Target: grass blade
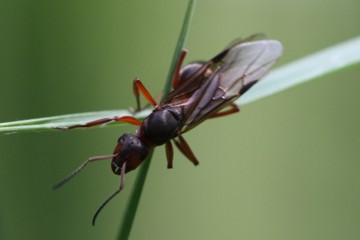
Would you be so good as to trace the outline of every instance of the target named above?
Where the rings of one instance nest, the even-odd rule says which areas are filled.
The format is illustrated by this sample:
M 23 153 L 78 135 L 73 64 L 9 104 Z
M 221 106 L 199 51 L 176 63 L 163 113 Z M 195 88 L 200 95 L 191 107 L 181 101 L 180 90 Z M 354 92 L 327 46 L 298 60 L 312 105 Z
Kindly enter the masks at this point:
M 121 240 L 124 239 L 128 239 L 128 238 L 130 234 L 135 217 L 136 213 L 140 200 L 143 188 L 149 168 L 151 159 L 152 159 L 153 151 L 150 152 L 148 159 L 146 159 L 138 171 L 135 181 L 133 190 L 132 191 L 131 195 L 128 200 L 127 207 L 126 205 L 125 211 L 120 223 L 119 233 L 117 239 Z
M 180 54 L 183 48 L 184 48 L 184 44 L 188 30 L 189 30 L 191 20 L 193 12 L 193 10 L 195 7 L 196 0 L 189 0 L 188 6 L 186 12 L 183 23 L 181 32 L 180 32 L 173 57 L 170 68 L 165 85 L 163 90 L 163 94 L 165 95 L 170 92 L 171 88 L 172 80 L 172 76 L 174 75 L 175 67 L 176 69 L 176 64 L 180 56 Z
M 360 62 L 360 37 L 355 38 L 328 48 L 281 67 L 281 68 L 274 70 L 263 80 L 257 84 L 236 101 L 236 104 L 243 105 L 274 94 L 297 85 L 340 70 Z
M 80 113 L 70 114 L 55 116 L 24 120 L 14 121 L 10 122 L 0 123 L 0 132 L 10 133 L 14 132 L 14 133 L 30 131 L 53 131 L 55 127 L 60 127 L 78 124 L 81 124 L 102 118 L 117 116 L 133 116 L 139 119 L 144 119 L 152 110 L 147 109 L 139 112 L 135 115 L 127 110 L 114 110 Z M 105 126 L 109 126 L 115 123 L 110 123 Z
M 235 104 L 242 105 L 247 104 L 260 99 L 277 93 L 300 84 L 337 71 L 344 69 L 360 62 L 360 36 L 356 38 L 346 41 L 316 53 L 298 60 L 274 70 L 260 82 L 242 96 Z M 49 131 L 56 127 L 66 126 L 76 124 L 82 124 L 99 118 L 116 116 L 129 115 L 134 116 L 133 114 L 126 110 L 111 110 L 107 111 L 92 112 L 72 114 L 40 118 L 34 119 L 0 123 L 0 132 L 7 133 L 31 131 Z M 144 110 L 134 115 L 140 119 L 145 118 L 152 110 Z M 169 72 L 168 80 L 163 92 L 168 92 L 171 85 L 170 80 L 174 67 Z M 182 49 L 183 40 L 176 46 L 176 53 Z M 174 54 L 172 67 L 176 61 L 178 54 Z M 107 126 L 114 124 L 122 124 L 120 123 L 111 123 L 106 125 Z M 189 27 L 183 27 L 183 31 Z M 191 17 L 190 13 L 187 18 Z
M 247 104 L 260 99 L 280 92 L 297 85 L 346 68 L 359 63 L 360 61 L 360 36 L 336 45 L 293 62 L 272 71 L 262 80 L 237 100 L 235 104 L 242 105 Z M 76 124 L 82 124 L 99 118 L 116 116 L 129 115 L 141 119 L 145 118 L 152 110 L 146 109 L 134 115 L 130 112 L 126 110 L 113 110 L 71 114 L 18 121 L 0 123 L 0 132 L 7 133 L 31 131 L 48 131 L 52 130 L 56 127 L 66 126 Z M 184 38 L 181 42 L 180 37 L 174 56 L 172 65 L 174 66 L 184 43 Z M 170 70 L 164 92 L 168 92 L 171 86 L 171 77 L 175 67 Z M 111 123 L 106 125 L 107 126 L 114 124 L 122 124 L 120 123 Z M 182 32 L 187 30 L 188 26 L 183 28 Z M 190 18 L 190 14 L 186 19 Z
M 143 188 L 150 165 L 152 153 L 151 153 L 149 158 L 143 163 L 139 170 L 135 181 L 135 185 L 133 189 L 132 193 L 128 201 L 124 216 L 121 222 L 119 236 L 118 234 L 118 239 L 128 239 L 133 224 Z M 189 27 L 193 10 L 195 5 L 195 0 L 189 0 L 188 5 L 184 19 L 182 29 L 179 36 L 174 55 L 172 61 L 167 80 L 164 87 L 163 93 L 166 94 L 171 91 L 171 84 L 173 73 L 174 73 L 177 61 L 183 48 L 186 37 Z

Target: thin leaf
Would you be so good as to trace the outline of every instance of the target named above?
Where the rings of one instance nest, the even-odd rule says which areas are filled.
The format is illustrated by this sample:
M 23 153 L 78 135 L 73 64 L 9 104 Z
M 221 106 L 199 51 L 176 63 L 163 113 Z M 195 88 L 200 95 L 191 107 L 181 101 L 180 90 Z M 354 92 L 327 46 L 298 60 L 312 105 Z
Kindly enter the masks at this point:
M 184 45 L 187 33 L 189 29 L 191 20 L 193 14 L 193 10 L 195 7 L 196 0 L 189 0 L 189 1 L 185 17 L 183 23 L 181 31 L 179 35 L 178 40 L 173 57 L 171 64 L 171 65 L 163 91 L 163 94 L 166 95 L 171 91 L 172 82 L 172 78 L 174 74 L 177 62 L 180 56 L 181 52 L 184 47 Z
M 296 61 L 274 70 L 263 80 L 243 95 L 240 99 L 235 102 L 239 105 L 243 105 L 277 93 L 297 85 L 340 70 L 344 69 L 360 62 L 360 36 L 336 45 Z M 19 121 L 0 123 L 0 132 L 7 133 L 30 131 L 47 131 L 52 130 L 56 127 L 66 126 L 74 124 L 82 124 L 99 118 L 116 116 L 129 115 L 134 116 L 131 112 L 125 110 L 111 111 L 89 112 L 48 117 Z M 139 119 L 145 118 L 152 110 L 144 110 L 135 115 Z M 177 51 L 182 48 L 177 46 Z M 106 126 L 113 125 L 108 123 Z M 117 125 L 122 123 L 113 123 Z
M 143 163 L 138 172 L 133 190 L 128 202 L 123 219 L 122 218 L 118 239 L 128 239 L 133 223 L 138 206 L 141 196 L 142 191 L 150 165 L 152 153 L 151 153 L 147 160 Z M 195 4 L 195 0 L 189 0 L 188 5 L 184 19 L 182 29 L 180 33 L 171 65 L 166 83 L 164 87 L 163 93 L 166 94 L 170 92 L 171 88 L 171 83 L 173 74 L 175 70 L 177 61 L 183 48 L 186 37 L 189 27 L 191 19 Z
M 121 220 L 120 224 L 119 233 L 117 239 L 121 240 L 124 239 L 128 239 L 129 236 L 132 228 L 136 213 L 140 200 L 143 188 L 149 168 L 153 153 L 153 149 L 149 155 L 149 156 L 144 162 L 138 171 L 135 181 L 133 190 L 128 200 L 128 202 L 126 208 L 124 208 L 124 214 Z
M 117 116 L 133 116 L 139 119 L 144 119 L 152 110 L 146 109 L 134 115 L 133 113 L 127 110 L 113 110 L 92 112 L 71 114 L 48 117 L 39 118 L 26 120 L 14 121 L 10 122 L 0 123 L 0 132 L 13 133 L 28 131 L 52 131 L 56 128 L 61 127 L 78 124 L 81 124 L 102 118 Z M 110 123 L 105 126 L 109 126 L 115 123 Z
M 235 103 L 239 105 L 243 105 L 277 93 L 289 88 L 325 75 L 351 66 L 360 62 L 360 37 L 355 38 L 350 40 L 336 45 L 301 59 L 293 62 L 271 72 L 265 79 L 261 81 L 239 99 Z

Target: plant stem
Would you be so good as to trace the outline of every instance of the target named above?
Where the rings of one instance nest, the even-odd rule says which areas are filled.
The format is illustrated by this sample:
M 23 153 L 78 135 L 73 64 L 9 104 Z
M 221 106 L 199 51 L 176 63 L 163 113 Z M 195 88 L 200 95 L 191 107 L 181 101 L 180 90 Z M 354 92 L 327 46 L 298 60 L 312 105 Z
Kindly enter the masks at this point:
M 172 80 L 177 62 L 180 56 L 181 52 L 184 47 L 184 43 L 186 38 L 187 33 L 189 29 L 192 16 L 194 7 L 195 7 L 196 0 L 189 0 L 189 1 L 184 19 L 181 31 L 179 35 L 178 40 L 173 57 L 165 85 L 163 90 L 163 94 L 165 95 L 169 93 L 171 89 Z
M 145 182 L 147 174 L 149 169 L 153 150 L 147 160 L 143 163 L 139 170 L 136 178 L 134 187 L 128 202 L 123 218 L 121 222 L 119 234 L 117 238 L 121 240 L 128 239 L 132 228 L 136 213 L 140 200 L 142 192 Z M 189 0 L 188 6 L 186 12 L 183 23 L 182 29 L 180 33 L 173 57 L 167 80 L 164 87 L 163 92 L 165 95 L 171 91 L 171 85 L 172 77 L 174 73 L 177 61 L 183 48 L 186 37 L 189 27 L 192 14 L 195 4 L 195 0 Z

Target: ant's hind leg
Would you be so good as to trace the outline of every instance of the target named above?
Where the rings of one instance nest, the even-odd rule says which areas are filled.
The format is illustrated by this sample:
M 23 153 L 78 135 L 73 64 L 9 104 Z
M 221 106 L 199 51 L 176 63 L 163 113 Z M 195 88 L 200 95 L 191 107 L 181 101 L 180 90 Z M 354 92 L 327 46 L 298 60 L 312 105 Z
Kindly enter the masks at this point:
M 240 111 L 240 108 L 234 103 L 232 103 L 229 105 L 230 109 L 222 111 L 217 112 L 209 116 L 211 117 L 208 118 L 214 118 L 226 116 L 231 114 L 236 113 Z
M 180 134 L 178 137 L 178 139 L 174 139 L 174 142 L 178 149 L 195 165 L 198 165 L 199 163 L 199 162 L 189 146 L 185 140 Z
M 167 168 L 169 169 L 173 168 L 173 148 L 171 142 L 172 141 L 167 141 L 169 142 L 166 142 L 165 146 L 166 150 L 167 164 Z

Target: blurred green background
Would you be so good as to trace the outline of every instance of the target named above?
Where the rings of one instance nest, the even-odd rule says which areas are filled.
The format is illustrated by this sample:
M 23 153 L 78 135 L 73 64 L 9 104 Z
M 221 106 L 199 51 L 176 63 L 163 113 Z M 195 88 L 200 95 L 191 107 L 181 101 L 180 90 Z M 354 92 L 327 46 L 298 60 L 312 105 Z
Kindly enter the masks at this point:
M 173 170 L 167 170 L 164 150 L 161 146 L 155 153 L 130 238 L 137 239 L 360 239 L 360 233 L 360 151 L 359 66 L 355 66 L 243 107 L 241 113 L 224 118 L 208 121 L 185 135 L 201 163 L 195 168 L 176 150 Z M 160 92 L 165 81 L 188 1 L 167 1 L 163 0 L 143 1 L 89 1 L 1 0 L 0 5 L 0 79 L 1 83 L 0 106 L 0 122 L 90 111 L 127 108 L 135 105 L 130 83 L 137 75 L 154 95 Z M 95 163 L 57 192 L 51 191 L 51 186 L 90 156 L 111 153 L 119 136 L 125 132 L 134 132 L 134 127 L 118 126 L 82 131 L 15 134 L 0 136 L 0 239 L 115 239 L 137 171 L 127 175 L 125 190 L 105 208 L 99 217 L 95 229 L 91 225 L 92 215 L 101 202 L 118 187 L 119 178 L 111 173 L 109 162 Z M 190 52 L 186 60 L 209 59 L 234 38 L 264 32 L 283 43 L 286 51 L 277 67 L 327 47 L 359 35 L 360 0 L 327 1 L 323 0 L 269 0 L 265 1 L 235 0 L 198 0 L 186 45 Z

